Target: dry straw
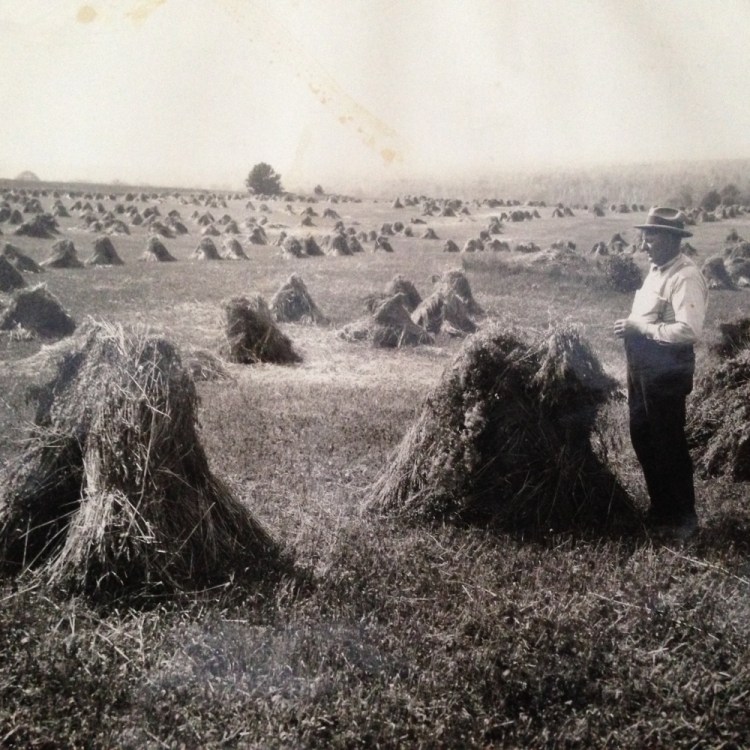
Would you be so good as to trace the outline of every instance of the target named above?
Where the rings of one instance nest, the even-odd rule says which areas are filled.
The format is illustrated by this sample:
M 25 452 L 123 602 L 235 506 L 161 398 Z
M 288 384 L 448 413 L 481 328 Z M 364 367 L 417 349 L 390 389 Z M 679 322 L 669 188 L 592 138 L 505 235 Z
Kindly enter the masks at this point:
M 168 593 L 257 575 L 279 559 L 279 549 L 241 501 L 211 472 L 196 431 L 197 393 L 172 344 L 143 330 L 131 331 L 103 324 L 87 324 L 69 346 L 55 351 L 59 357 L 54 378 L 37 392 L 36 424 L 24 451 L 6 473 L 0 486 L 0 553 L 5 564 L 26 570 L 68 590 L 92 593 Z
M 7 293 L 26 286 L 26 282 L 21 274 L 4 255 L 0 255 L 0 292 Z
M 278 327 L 273 320 L 268 306 L 262 297 L 256 296 L 252 298 L 237 297 L 226 300 L 223 304 L 226 340 L 225 353 L 229 361 L 241 364 L 252 364 L 263 362 L 286 364 L 301 362 L 301 357 L 294 349 L 291 341 Z
M 720 344 L 713 349 L 717 357 L 698 380 L 691 398 L 688 427 L 688 437 L 698 472 L 704 476 L 726 476 L 735 481 L 750 481 L 750 319 L 742 319 L 733 323 L 721 324 L 720 329 L 722 339 Z
M 464 300 L 452 291 L 445 292 L 435 291 L 416 308 L 411 316 L 414 323 L 419 325 L 432 334 L 445 333 L 456 338 L 477 331 L 477 324 L 470 318 L 468 306 Z
M 270 309 L 276 321 L 283 322 L 299 322 L 326 325 L 330 322 L 316 305 L 301 277 L 293 273 L 289 278 L 277 291 L 271 299 Z
M 368 311 L 373 312 L 385 299 L 399 294 L 403 295 L 403 303 L 409 313 L 413 312 L 419 305 L 422 301 L 422 298 L 412 281 L 397 273 L 385 287 L 383 292 L 370 295 L 365 299 L 365 305 Z
M 20 327 L 39 336 L 50 339 L 59 338 L 71 335 L 74 331 L 76 326 L 74 321 L 65 310 L 60 302 L 47 288 L 43 283 L 28 289 L 24 288 L 15 292 L 9 304 L 0 314 L 0 330 L 12 330 Z
M 716 290 L 729 290 L 734 289 L 734 285 L 725 265 L 723 256 L 716 255 L 710 257 L 705 260 L 701 268 L 702 273 L 706 279 L 709 289 Z
M 50 257 L 40 263 L 41 267 L 54 268 L 80 268 L 84 265 L 79 259 L 77 255 L 77 251 L 73 242 L 68 239 L 61 239 L 54 243 L 51 248 L 51 253 Z
M 597 459 L 589 445 L 597 409 L 615 392 L 616 382 L 606 375 L 585 341 L 573 327 L 556 329 L 530 342 L 520 333 L 495 326 L 469 339 L 436 388 L 426 397 L 419 415 L 407 432 L 390 463 L 374 485 L 369 507 L 380 512 L 413 518 L 479 522 L 504 528 L 544 530 L 570 528 L 577 525 L 597 526 L 631 514 L 629 499 L 612 472 Z
M 473 297 L 472 291 L 468 280 L 464 272 L 460 269 L 453 269 L 444 272 L 437 280 L 436 291 L 441 292 L 445 295 L 454 294 L 461 298 L 466 305 L 470 315 L 476 316 L 480 316 L 484 314 L 483 310 Z
M 148 241 L 146 248 L 139 259 L 146 262 L 173 262 L 177 260 L 168 250 L 161 240 L 155 236 L 151 236 Z
M 44 270 L 31 258 L 24 253 L 20 249 L 9 243 L 5 243 L 1 256 L 8 260 L 15 268 L 19 272 L 39 273 Z
M 123 261 L 118 254 L 110 238 L 104 236 L 96 239 L 94 243 L 92 255 L 86 260 L 85 265 L 89 266 L 98 265 L 123 265 Z
M 345 326 L 339 331 L 339 336 L 345 340 L 353 342 L 358 341 L 369 341 L 373 346 L 383 348 L 400 348 L 406 346 L 414 346 L 434 343 L 433 337 L 424 329 L 413 322 L 407 308 L 408 300 L 405 294 L 400 293 L 386 298 L 377 305 L 369 317 L 356 321 Z

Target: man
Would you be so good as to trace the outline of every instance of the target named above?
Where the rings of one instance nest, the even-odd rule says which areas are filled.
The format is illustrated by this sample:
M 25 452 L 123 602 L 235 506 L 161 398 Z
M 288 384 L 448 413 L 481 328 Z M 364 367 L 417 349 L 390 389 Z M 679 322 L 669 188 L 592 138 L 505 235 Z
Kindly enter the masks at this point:
M 685 434 L 686 398 L 692 389 L 695 360 L 693 347 L 702 335 L 708 295 L 707 285 L 699 268 L 679 251 L 682 238 L 692 236 L 685 228 L 685 215 L 677 209 L 657 207 L 650 210 L 645 224 L 635 226 L 642 231 L 642 245 L 651 260 L 651 268 L 641 288 L 635 295 L 630 316 L 614 323 L 614 335 L 624 339 L 627 362 L 627 375 L 631 441 L 642 468 L 650 499 L 647 523 L 655 533 L 678 540 L 688 539 L 698 528 L 696 513 L 692 463 Z

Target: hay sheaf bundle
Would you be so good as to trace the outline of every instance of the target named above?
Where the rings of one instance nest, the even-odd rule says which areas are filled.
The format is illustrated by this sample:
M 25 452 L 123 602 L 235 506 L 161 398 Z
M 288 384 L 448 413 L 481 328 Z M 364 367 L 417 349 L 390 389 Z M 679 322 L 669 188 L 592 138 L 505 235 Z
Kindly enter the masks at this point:
M 292 274 L 289 278 L 277 291 L 271 299 L 270 309 L 275 320 L 279 322 L 303 322 L 321 325 L 326 325 L 330 322 L 314 302 L 302 279 L 296 274 Z
M 444 272 L 438 279 L 438 283 L 436 291 L 442 292 L 446 297 L 451 293 L 456 294 L 466 304 L 470 314 L 476 316 L 482 316 L 484 312 L 480 305 L 474 299 L 468 279 L 461 269 L 453 269 Z
M 187 347 L 182 349 L 180 355 L 183 364 L 195 382 L 208 382 L 226 380 L 232 380 L 233 377 L 226 368 L 224 362 L 216 355 L 210 351 L 201 348 Z
M 339 331 L 339 336 L 348 341 L 370 341 L 374 347 L 393 348 L 434 343 L 433 336 L 413 322 L 406 306 L 408 302 L 405 294 L 399 293 L 382 300 L 375 308 L 370 316 L 347 325 Z
M 713 352 L 724 359 L 732 357 L 736 355 L 743 349 L 750 348 L 750 318 L 742 318 L 732 322 L 722 323 L 718 325 L 720 336 L 720 342 L 711 348 Z
M 709 289 L 716 290 L 731 290 L 735 288 L 724 263 L 723 257 L 717 255 L 708 258 L 700 268 L 707 282 Z
M 350 234 L 347 238 L 347 244 L 351 254 L 355 254 L 364 252 L 364 248 L 361 243 L 359 239 L 354 234 Z
M 220 260 L 222 259 L 214 242 L 210 237 L 203 237 L 194 252 L 192 257 L 197 260 L 204 260 L 208 261 L 213 260 Z
M 244 297 L 231 298 L 223 303 L 226 340 L 225 353 L 229 361 L 242 364 L 253 364 L 261 362 L 284 364 L 301 362 L 302 358 L 294 349 L 291 341 L 277 326 L 273 320 L 268 306 L 262 297 L 257 296 L 251 299 Z
M 638 290 L 642 283 L 642 274 L 632 257 L 624 255 L 608 255 L 599 263 L 605 284 L 608 288 L 621 293 L 629 293 Z
M 470 316 L 467 304 L 455 292 L 446 292 L 436 291 L 421 303 L 411 314 L 412 321 L 432 334 L 445 333 L 454 337 L 464 336 L 477 331 L 477 326 Z
M 365 298 L 365 307 L 370 313 L 374 312 L 384 300 L 399 294 L 403 295 L 402 304 L 410 314 L 422 303 L 422 298 L 418 291 L 413 283 L 401 274 L 396 274 L 386 286 L 383 292 L 369 295 Z
M 553 243 L 553 245 L 542 252 L 535 258 L 531 262 L 533 265 L 569 269 L 580 269 L 588 266 L 586 259 L 579 255 L 575 249 L 568 246 L 556 246 L 557 243 Z
M 323 256 L 324 252 L 312 235 L 309 235 L 303 239 L 303 251 L 306 256 L 310 257 Z
M 393 253 L 393 247 L 385 236 L 382 235 L 377 237 L 374 247 L 372 249 L 373 252 L 380 251 L 388 252 L 389 253 Z
M 26 282 L 21 274 L 4 255 L 0 255 L 0 292 L 6 293 L 26 286 Z
M 348 256 L 353 254 L 350 248 L 345 234 L 337 232 L 327 240 L 327 252 L 329 255 L 340 256 Z
M 725 260 L 725 267 L 730 278 L 735 286 L 743 288 L 750 286 L 750 258 L 740 257 L 733 257 Z
M 726 476 L 735 481 L 750 481 L 750 347 L 746 346 L 738 350 L 728 346 L 727 350 L 735 353 L 720 360 L 708 369 L 697 381 L 691 397 L 687 434 L 697 472 L 703 477 Z
M 39 214 L 33 219 L 29 221 L 21 223 L 13 233 L 19 236 L 25 236 L 43 239 L 50 238 L 59 233 L 58 224 L 55 218 L 49 214 Z
M 24 452 L 7 473 L 0 490 L 0 553 L 6 565 L 33 569 L 38 576 L 68 590 L 92 593 L 169 593 L 254 575 L 280 556 L 277 546 L 228 487 L 211 473 L 196 431 L 197 392 L 173 345 L 142 330 L 130 331 L 102 324 L 88 324 L 62 353 L 53 380 L 37 391 L 38 406 L 33 431 Z
M 44 338 L 60 338 L 68 336 L 74 332 L 76 326 L 74 321 L 54 295 L 47 290 L 46 285 L 41 284 L 29 289 L 21 289 L 15 292 L 9 304 L 0 314 L 0 330 L 12 330 L 20 327 Z
M 249 260 L 239 240 L 235 237 L 225 238 L 223 249 L 222 257 L 227 260 Z
M 594 454 L 589 440 L 598 408 L 615 392 L 616 382 L 605 374 L 589 347 L 574 328 L 560 328 L 531 343 L 519 333 L 494 327 L 468 340 L 435 389 L 425 398 L 420 415 L 406 434 L 388 466 L 373 486 L 369 507 L 380 512 L 414 518 L 478 522 L 503 528 L 545 530 L 571 528 L 578 525 L 599 525 L 627 515 L 630 505 L 626 494 L 611 471 Z
M 83 268 L 83 264 L 78 258 L 76 249 L 74 243 L 70 240 L 66 239 L 62 239 L 52 244 L 50 257 L 40 263 L 41 267 L 56 268 Z
M 2 253 L 2 256 L 10 262 L 14 266 L 16 270 L 22 272 L 39 273 L 43 272 L 43 268 L 37 264 L 34 260 L 21 251 L 20 249 L 9 243 L 5 243 Z
M 89 266 L 98 265 L 123 265 L 123 261 L 119 256 L 110 238 L 105 236 L 98 238 L 94 243 L 93 253 L 91 257 L 86 260 L 85 265 Z
M 254 226 L 251 231 L 248 239 L 251 244 L 260 245 L 264 245 L 268 244 L 268 239 L 265 230 L 260 226 Z
M 177 259 L 170 253 L 166 247 L 158 237 L 154 236 L 149 238 L 146 248 L 140 258 L 141 261 L 148 262 L 173 262 Z
M 304 254 L 302 242 L 294 236 L 286 236 L 281 244 L 282 252 L 283 256 L 291 258 L 300 258 Z

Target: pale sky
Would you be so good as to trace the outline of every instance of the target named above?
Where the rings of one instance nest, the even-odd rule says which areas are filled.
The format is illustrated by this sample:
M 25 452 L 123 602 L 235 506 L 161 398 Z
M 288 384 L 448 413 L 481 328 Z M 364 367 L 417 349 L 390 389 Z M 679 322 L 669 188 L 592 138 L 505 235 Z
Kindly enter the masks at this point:
M 262 160 L 275 166 L 288 190 L 310 190 L 318 182 L 331 191 L 360 185 L 366 189 L 400 177 L 445 181 L 511 170 L 621 163 L 750 157 L 750 0 L 0 0 L 0 177 L 12 177 L 27 169 L 48 180 L 121 181 L 161 185 L 241 188 L 252 165 Z

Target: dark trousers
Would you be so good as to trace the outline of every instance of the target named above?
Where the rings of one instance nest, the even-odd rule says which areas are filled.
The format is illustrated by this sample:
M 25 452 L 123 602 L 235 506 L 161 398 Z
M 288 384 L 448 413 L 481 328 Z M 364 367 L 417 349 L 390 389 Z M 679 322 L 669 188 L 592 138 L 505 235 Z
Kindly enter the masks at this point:
M 676 522 L 695 517 L 695 498 L 692 463 L 685 434 L 686 398 L 692 389 L 695 357 L 691 346 L 661 344 L 639 336 L 626 339 L 627 373 L 631 442 L 642 468 L 651 503 L 649 514 L 655 521 Z

